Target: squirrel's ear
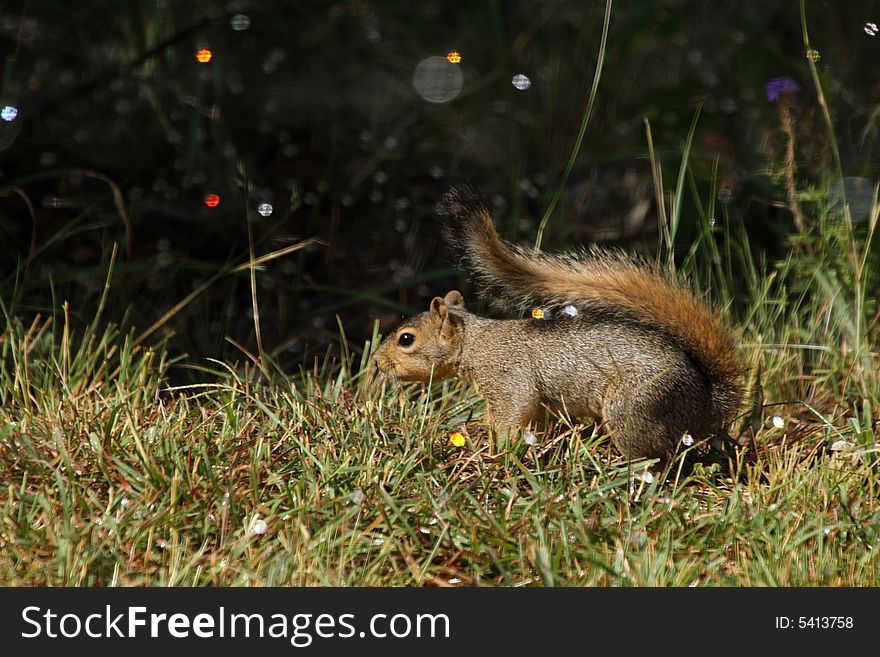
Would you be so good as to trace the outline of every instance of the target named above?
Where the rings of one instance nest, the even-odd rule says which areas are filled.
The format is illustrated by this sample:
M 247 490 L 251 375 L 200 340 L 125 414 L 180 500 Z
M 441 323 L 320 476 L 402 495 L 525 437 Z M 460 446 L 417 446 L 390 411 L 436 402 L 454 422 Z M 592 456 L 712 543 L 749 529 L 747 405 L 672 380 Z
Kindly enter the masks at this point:
M 440 297 L 434 297 L 431 302 L 429 310 L 429 318 L 435 321 L 445 322 L 448 316 L 448 310 L 447 305 L 444 299 Z
M 465 308 L 465 303 L 464 298 L 460 292 L 456 290 L 452 290 L 447 293 L 444 298 L 446 305 L 459 308 Z
M 446 339 L 450 339 L 454 336 L 455 332 L 453 325 L 456 320 L 454 316 L 450 316 L 447 304 L 443 298 L 435 297 L 430 304 L 429 317 L 437 326 L 437 331 L 440 336 Z

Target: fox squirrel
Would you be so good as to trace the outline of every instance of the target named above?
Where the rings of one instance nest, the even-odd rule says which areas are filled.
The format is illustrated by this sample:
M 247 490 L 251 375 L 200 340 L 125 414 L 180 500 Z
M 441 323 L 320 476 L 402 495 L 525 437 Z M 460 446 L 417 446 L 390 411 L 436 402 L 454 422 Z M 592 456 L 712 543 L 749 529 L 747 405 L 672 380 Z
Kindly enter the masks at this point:
M 743 393 L 742 370 L 730 330 L 720 315 L 700 302 L 690 291 L 645 262 L 622 252 L 593 248 L 573 254 L 551 255 L 513 246 L 500 240 L 487 209 L 467 190 L 450 190 L 441 202 L 439 210 L 453 218 L 447 234 L 487 293 L 510 308 L 541 308 L 531 319 L 493 320 L 467 312 L 462 295 L 454 290 L 432 300 L 429 310 L 406 321 L 382 342 L 374 357 L 379 370 L 402 381 L 429 381 L 458 376 L 469 381 L 486 401 L 489 426 L 499 433 L 543 420 L 545 409 L 575 416 L 590 416 L 604 421 L 618 449 L 629 458 L 657 458 L 659 468 L 670 462 L 686 434 L 698 441 L 723 431 L 740 407 Z

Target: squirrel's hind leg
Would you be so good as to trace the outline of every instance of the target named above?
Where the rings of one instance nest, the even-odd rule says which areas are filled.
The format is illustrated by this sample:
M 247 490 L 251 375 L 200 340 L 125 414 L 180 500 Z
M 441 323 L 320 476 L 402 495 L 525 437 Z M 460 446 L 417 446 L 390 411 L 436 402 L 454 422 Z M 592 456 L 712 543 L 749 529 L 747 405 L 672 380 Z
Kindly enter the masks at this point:
M 657 471 L 663 470 L 674 456 L 676 449 L 675 439 L 671 434 L 670 427 L 651 415 L 651 410 L 643 405 L 637 397 L 632 399 L 618 399 L 609 401 L 603 410 L 603 418 L 614 443 L 621 454 L 629 460 L 642 459 L 660 459 L 651 469 Z

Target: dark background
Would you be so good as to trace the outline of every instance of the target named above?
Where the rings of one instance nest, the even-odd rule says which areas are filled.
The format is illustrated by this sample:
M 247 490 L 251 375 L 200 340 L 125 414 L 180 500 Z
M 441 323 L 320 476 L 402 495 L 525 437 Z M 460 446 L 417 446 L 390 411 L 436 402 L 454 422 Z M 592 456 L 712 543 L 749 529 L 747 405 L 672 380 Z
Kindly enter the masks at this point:
M 249 274 L 225 272 L 248 259 L 250 232 L 254 254 L 269 253 L 314 236 L 324 242 L 269 262 L 256 276 L 263 346 L 287 370 L 309 361 L 340 340 L 339 320 L 354 348 L 361 346 L 378 318 L 386 331 L 403 315 L 426 308 L 430 297 L 467 285 L 443 243 L 431 209 L 449 185 L 469 180 L 494 208 L 502 234 L 514 241 L 533 244 L 538 222 L 558 187 L 580 126 L 597 61 L 605 3 L 557 0 L 494 2 L 219 2 L 10 0 L 0 7 L 0 51 L 4 61 L 0 104 L 19 110 L 13 121 L 0 121 L 0 293 L 6 318 L 57 315 L 67 300 L 74 324 L 94 317 L 115 244 L 120 245 L 104 317 L 142 332 L 214 275 L 217 280 L 179 309 L 156 333 L 174 354 L 241 359 L 241 351 L 225 338 L 256 348 Z M 752 249 L 771 259 L 785 252 L 792 223 L 778 170 L 784 150 L 777 106 L 764 93 L 768 80 L 787 75 L 801 87 L 792 100 L 798 135 L 798 185 L 825 187 L 832 156 L 805 54 L 798 2 L 712 2 L 621 0 L 613 5 L 605 64 L 595 108 L 581 151 L 548 226 L 543 245 L 550 250 L 588 242 L 615 243 L 653 255 L 657 240 L 656 204 L 644 123 L 648 119 L 667 188 L 674 186 L 685 140 L 697 107 L 702 107 L 693 143 L 678 243 L 686 251 L 708 198 L 715 195 L 720 223 L 745 227 Z M 880 36 L 870 35 L 867 23 L 880 21 L 878 2 L 806 1 L 810 41 L 834 121 L 844 170 L 855 190 L 871 189 L 877 177 Z M 447 103 L 426 102 L 413 87 L 414 71 L 421 61 L 459 51 L 462 91 Z M 519 73 L 530 78 L 531 87 L 518 91 L 510 81 Z M 199 48 L 212 50 L 210 63 L 195 60 Z M 208 193 L 221 197 L 216 208 L 205 206 Z M 266 202 L 273 210 L 265 218 L 256 209 Z

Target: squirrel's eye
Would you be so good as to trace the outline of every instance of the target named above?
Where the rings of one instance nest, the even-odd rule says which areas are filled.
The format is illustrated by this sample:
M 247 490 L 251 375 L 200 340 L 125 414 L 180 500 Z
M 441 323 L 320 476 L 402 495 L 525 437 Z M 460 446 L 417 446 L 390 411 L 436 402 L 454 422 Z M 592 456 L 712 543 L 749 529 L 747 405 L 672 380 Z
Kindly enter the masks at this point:
M 400 335 L 398 339 L 398 345 L 405 347 L 411 346 L 415 340 L 415 335 L 407 332 Z

